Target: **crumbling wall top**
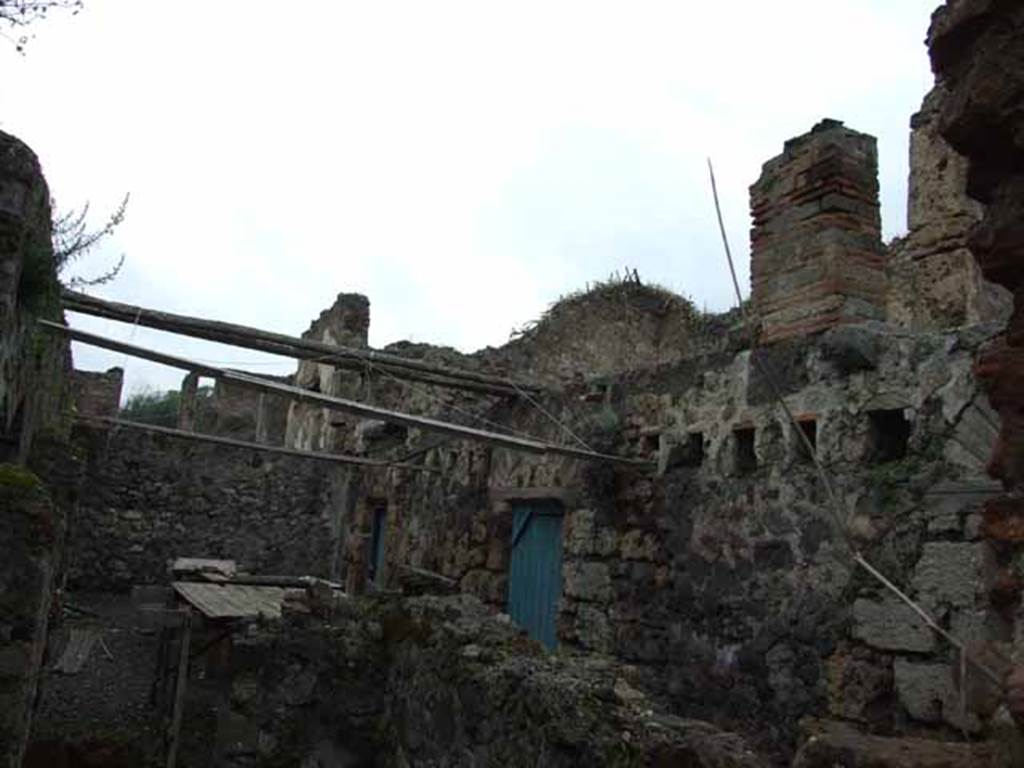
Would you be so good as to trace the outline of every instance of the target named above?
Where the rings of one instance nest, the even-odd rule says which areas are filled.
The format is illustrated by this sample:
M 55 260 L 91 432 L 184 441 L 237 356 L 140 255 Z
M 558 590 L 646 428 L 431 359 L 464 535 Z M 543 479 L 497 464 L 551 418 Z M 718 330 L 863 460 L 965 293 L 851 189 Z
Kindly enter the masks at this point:
M 105 371 L 93 371 L 73 370 L 71 374 L 71 388 L 78 416 L 116 417 L 119 410 L 123 384 L 124 370 L 118 366 Z
M 334 304 L 322 311 L 317 319 L 312 322 L 309 328 L 302 336 L 303 338 L 336 343 L 341 345 L 362 347 L 367 345 L 368 333 L 370 321 L 370 301 L 363 293 L 338 293 Z

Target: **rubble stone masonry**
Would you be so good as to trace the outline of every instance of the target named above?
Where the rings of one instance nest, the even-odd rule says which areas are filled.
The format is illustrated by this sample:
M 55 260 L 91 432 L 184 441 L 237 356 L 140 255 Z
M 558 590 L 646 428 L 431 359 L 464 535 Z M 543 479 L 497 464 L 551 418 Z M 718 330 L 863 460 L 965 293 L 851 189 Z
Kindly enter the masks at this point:
M 61 319 L 57 278 L 51 243 L 49 192 L 35 154 L 16 137 L 0 132 L 0 768 L 19 767 L 32 721 L 40 667 L 47 638 L 51 605 L 60 579 L 65 522 L 73 506 L 76 463 L 65 442 L 70 406 L 67 375 L 70 369 L 70 347 L 60 339 L 38 329 L 36 319 Z
M 983 216 L 984 206 L 966 195 L 967 160 L 953 149 L 939 132 L 936 124 L 938 111 L 946 95 L 945 87 L 939 83 L 924 99 L 920 111 L 911 118 L 909 188 L 908 192 L 907 235 L 890 243 L 887 319 L 894 324 L 915 329 L 950 328 L 977 322 L 1006 322 L 1013 298 L 1006 289 L 985 279 L 967 247 L 967 237 Z
M 135 584 L 161 584 L 167 580 L 167 561 L 182 556 L 229 558 L 253 572 L 328 577 L 335 537 L 331 531 L 336 465 L 319 461 L 264 454 L 254 450 L 201 443 L 181 438 L 126 429 L 80 426 L 75 434 L 88 459 L 80 508 L 69 532 L 69 584 L 73 590 L 127 591 Z
M 77 415 L 82 416 L 117 417 L 119 409 L 123 385 L 123 369 L 115 367 L 105 372 L 76 370 L 72 372 L 71 385 Z

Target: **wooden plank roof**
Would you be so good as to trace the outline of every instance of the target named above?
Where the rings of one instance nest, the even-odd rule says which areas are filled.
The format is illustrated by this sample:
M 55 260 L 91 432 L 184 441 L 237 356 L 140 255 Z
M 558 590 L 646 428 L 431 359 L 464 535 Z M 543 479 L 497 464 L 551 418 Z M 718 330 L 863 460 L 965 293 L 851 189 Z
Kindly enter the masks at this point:
M 247 619 L 264 618 L 275 619 L 281 617 L 281 607 L 288 590 L 280 587 L 176 581 L 172 583 L 172 587 L 179 596 L 210 619 Z

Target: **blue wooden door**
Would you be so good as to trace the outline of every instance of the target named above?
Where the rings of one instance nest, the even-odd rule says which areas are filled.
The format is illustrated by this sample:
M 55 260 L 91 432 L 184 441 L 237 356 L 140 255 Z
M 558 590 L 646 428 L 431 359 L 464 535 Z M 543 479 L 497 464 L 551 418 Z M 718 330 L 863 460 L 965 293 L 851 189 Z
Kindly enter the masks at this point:
M 561 505 L 550 501 L 532 501 L 514 504 L 508 595 L 508 614 L 534 638 L 552 649 L 556 644 L 556 618 L 562 587 L 562 525 L 563 517 Z

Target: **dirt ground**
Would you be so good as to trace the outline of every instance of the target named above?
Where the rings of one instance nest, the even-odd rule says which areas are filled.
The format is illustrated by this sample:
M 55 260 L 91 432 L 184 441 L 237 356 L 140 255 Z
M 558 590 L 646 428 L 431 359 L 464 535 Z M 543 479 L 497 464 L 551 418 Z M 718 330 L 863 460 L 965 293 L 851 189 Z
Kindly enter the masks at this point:
M 159 631 L 139 626 L 138 615 L 129 595 L 65 594 L 62 601 L 65 605 L 51 630 L 30 745 L 25 762 L 26 768 L 51 768 L 145 766 L 162 750 L 159 714 L 151 700 L 151 690 L 157 666 Z M 54 669 L 74 629 L 93 629 L 99 637 L 78 673 L 66 674 Z

